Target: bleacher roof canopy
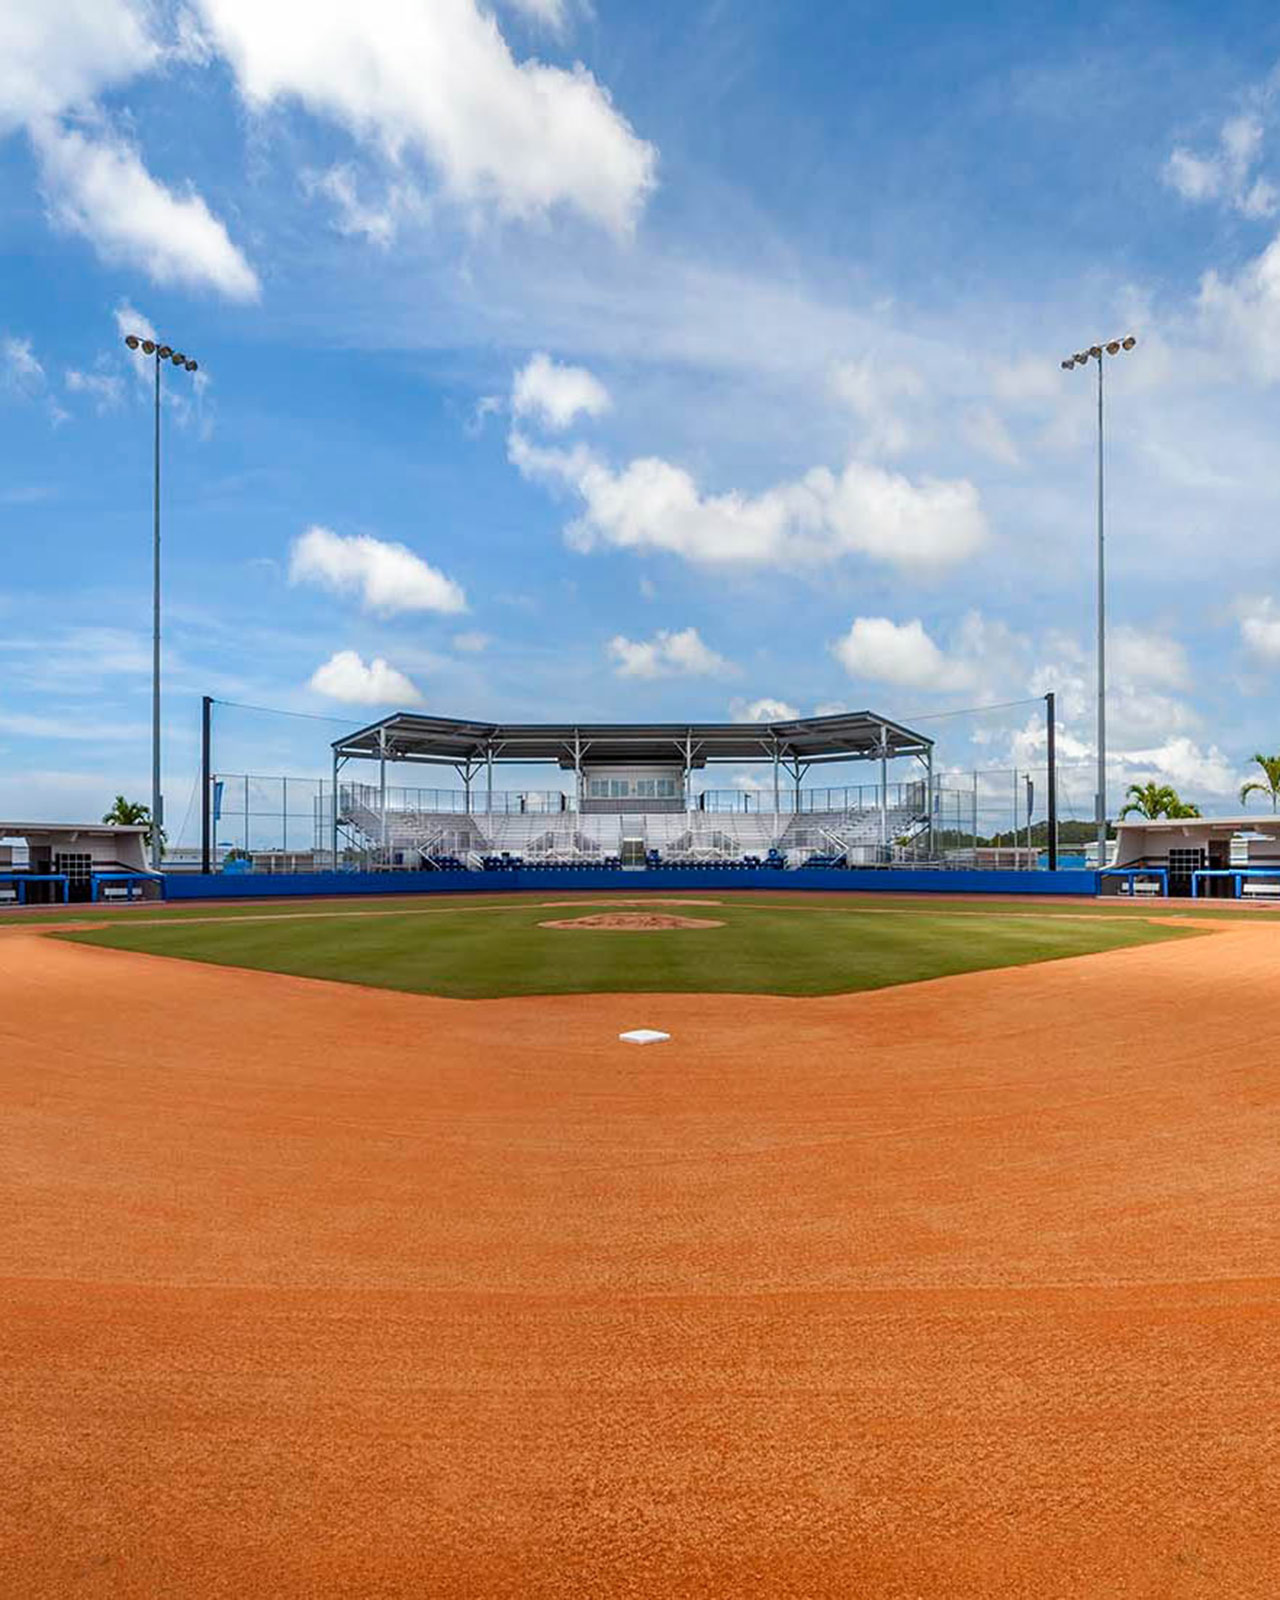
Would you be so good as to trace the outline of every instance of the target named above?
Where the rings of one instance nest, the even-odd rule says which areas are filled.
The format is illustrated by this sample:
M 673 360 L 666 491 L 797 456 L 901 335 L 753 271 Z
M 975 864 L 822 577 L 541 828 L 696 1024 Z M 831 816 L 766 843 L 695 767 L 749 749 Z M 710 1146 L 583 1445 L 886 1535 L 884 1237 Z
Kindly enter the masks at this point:
M 783 761 L 789 764 L 812 764 L 929 754 L 933 740 L 874 712 L 867 711 L 768 723 L 502 724 L 400 712 L 333 742 L 335 757 L 468 766 L 486 761 L 555 764 L 573 770 L 576 758 L 584 766 L 688 763 L 696 769 L 715 762 Z

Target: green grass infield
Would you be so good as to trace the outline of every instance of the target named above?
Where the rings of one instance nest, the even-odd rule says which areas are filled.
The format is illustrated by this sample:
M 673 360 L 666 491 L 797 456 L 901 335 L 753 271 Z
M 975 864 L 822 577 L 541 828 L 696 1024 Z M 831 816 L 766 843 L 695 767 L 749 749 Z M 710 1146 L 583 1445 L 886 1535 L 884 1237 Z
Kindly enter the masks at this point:
M 57 935 L 81 943 L 195 961 L 451 997 L 469 998 L 597 992 L 725 992 L 809 996 L 860 991 L 956 974 L 1108 951 L 1195 935 L 1195 930 L 1157 924 L 1139 916 L 1116 916 L 1077 905 L 1072 916 L 1062 908 L 908 905 L 726 900 L 719 904 L 647 905 L 634 908 L 716 920 L 724 925 L 710 929 L 654 931 L 554 930 L 539 924 L 606 909 L 595 899 L 551 906 L 522 898 L 496 902 L 436 902 L 413 907 L 258 904 L 221 917 L 209 906 L 203 916 L 121 916 L 95 929 Z

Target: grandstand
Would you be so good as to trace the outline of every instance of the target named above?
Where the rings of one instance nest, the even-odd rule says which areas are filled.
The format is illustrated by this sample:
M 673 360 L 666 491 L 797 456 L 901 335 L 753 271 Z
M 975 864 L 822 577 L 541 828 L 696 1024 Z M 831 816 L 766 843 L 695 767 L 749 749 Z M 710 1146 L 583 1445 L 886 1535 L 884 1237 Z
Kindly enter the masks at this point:
M 860 712 L 766 724 L 503 725 L 400 713 L 343 737 L 332 745 L 332 784 L 316 798 L 317 853 L 375 870 L 500 870 L 506 866 L 609 866 L 628 871 L 660 866 L 749 867 L 862 866 L 930 856 L 933 800 L 932 740 L 876 713 Z M 497 788 L 494 777 L 516 766 L 558 767 L 569 780 L 557 791 Z M 812 770 L 849 762 L 874 763 L 876 782 L 838 788 L 805 786 Z M 452 768 L 461 783 L 453 789 L 388 786 L 389 767 Z M 699 783 L 714 766 L 733 766 L 752 786 L 722 791 Z M 377 783 L 344 776 L 358 760 L 378 764 Z M 910 761 L 911 778 L 889 783 L 890 762 Z

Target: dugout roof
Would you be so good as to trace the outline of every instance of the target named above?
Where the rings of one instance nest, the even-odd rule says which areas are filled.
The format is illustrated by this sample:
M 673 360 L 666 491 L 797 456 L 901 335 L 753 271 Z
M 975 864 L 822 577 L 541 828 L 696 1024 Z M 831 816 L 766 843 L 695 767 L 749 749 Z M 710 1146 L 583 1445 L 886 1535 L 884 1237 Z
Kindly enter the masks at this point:
M 710 763 L 780 760 L 790 765 L 914 756 L 929 757 L 933 740 L 875 712 L 864 711 L 767 723 L 605 723 L 505 724 L 447 718 L 415 713 L 397 713 L 332 743 L 335 759 L 359 758 L 469 766 L 485 762 L 555 764 L 561 767 L 682 763 L 698 769 Z

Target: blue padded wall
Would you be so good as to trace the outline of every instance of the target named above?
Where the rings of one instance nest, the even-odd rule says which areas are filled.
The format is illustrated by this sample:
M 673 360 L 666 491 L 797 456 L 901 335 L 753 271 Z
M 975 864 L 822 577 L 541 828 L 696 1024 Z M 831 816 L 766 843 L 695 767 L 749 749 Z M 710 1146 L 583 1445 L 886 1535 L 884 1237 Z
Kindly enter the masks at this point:
M 777 890 L 941 894 L 1096 895 L 1098 881 L 1093 871 L 937 871 L 893 868 L 860 870 L 798 869 L 791 871 L 672 867 L 630 872 L 597 868 L 574 869 L 546 868 L 491 872 L 321 872 L 291 875 L 273 874 L 168 874 L 164 880 L 165 897 L 171 901 L 260 897 L 535 891 L 604 890 L 630 894 L 634 892 Z

